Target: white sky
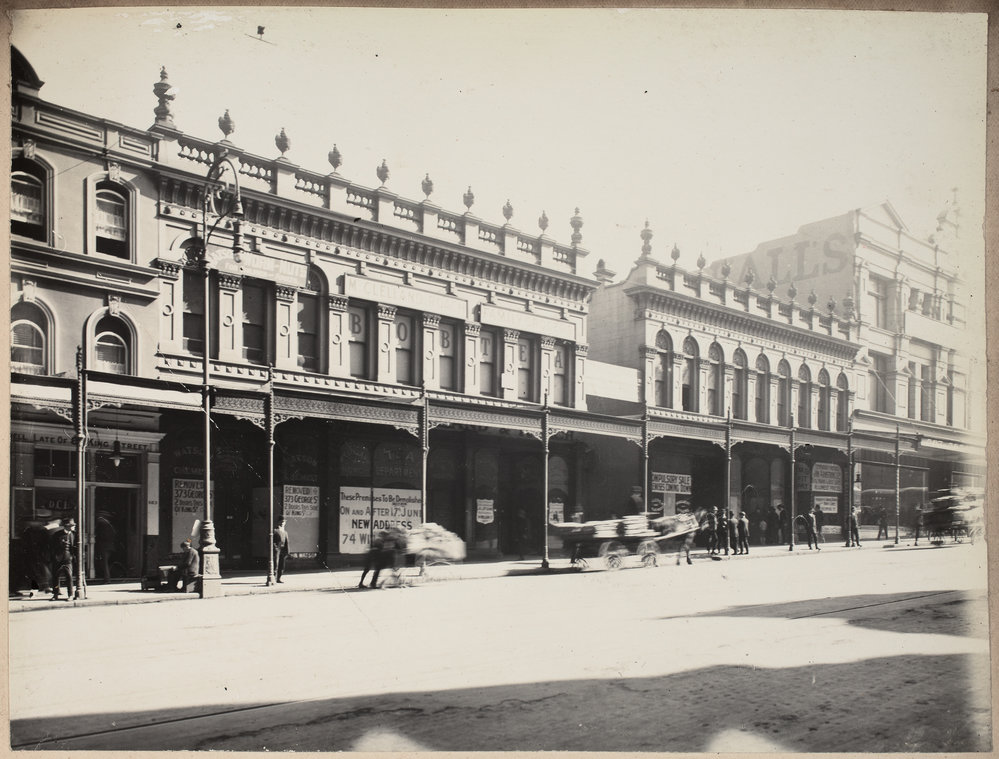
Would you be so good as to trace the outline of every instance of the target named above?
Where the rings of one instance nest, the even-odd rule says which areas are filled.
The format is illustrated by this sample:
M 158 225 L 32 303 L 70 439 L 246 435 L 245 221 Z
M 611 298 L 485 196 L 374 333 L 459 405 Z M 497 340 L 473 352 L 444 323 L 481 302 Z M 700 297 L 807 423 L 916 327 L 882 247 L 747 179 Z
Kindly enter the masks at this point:
M 640 228 L 649 219 L 655 256 L 666 262 L 674 240 L 682 250 L 680 265 L 692 268 L 700 252 L 710 261 L 752 250 L 759 242 L 793 233 L 803 224 L 890 199 L 913 233 L 928 234 L 953 187 L 959 188 L 966 256 L 980 261 L 985 172 L 986 19 L 984 14 L 801 11 L 669 10 L 414 10 L 410 9 L 188 8 L 15 10 L 12 40 L 46 83 L 40 94 L 49 101 L 144 129 L 154 123 L 152 86 L 165 65 L 177 96 L 173 106 L 177 128 L 198 138 L 221 139 L 216 121 L 227 107 L 238 127 L 230 139 L 250 153 L 277 158 L 274 136 L 284 127 L 293 144 L 287 158 L 306 169 L 328 173 L 327 153 L 335 142 L 345 158 L 339 173 L 366 187 L 378 186 L 375 169 L 386 158 L 392 174 L 386 186 L 406 198 L 421 200 L 420 182 L 428 171 L 436 186 L 431 200 L 451 211 L 465 211 L 460 197 L 470 184 L 476 196 L 473 214 L 499 225 L 507 198 L 514 207 L 513 226 L 536 235 L 538 217 L 544 209 L 551 222 L 548 235 L 568 244 L 569 218 L 577 205 L 584 220 L 583 245 L 591 251 L 580 272 L 589 275 L 602 257 L 622 277 L 641 252 Z M 266 27 L 263 43 L 255 39 L 258 24 Z

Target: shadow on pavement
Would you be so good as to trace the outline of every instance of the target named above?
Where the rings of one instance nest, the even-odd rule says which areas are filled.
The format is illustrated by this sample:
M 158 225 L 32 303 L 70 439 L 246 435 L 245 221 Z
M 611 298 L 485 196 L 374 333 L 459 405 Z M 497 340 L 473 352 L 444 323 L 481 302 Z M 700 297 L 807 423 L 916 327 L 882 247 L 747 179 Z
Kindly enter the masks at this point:
M 974 591 L 955 590 L 881 594 L 860 594 L 782 603 L 739 606 L 705 612 L 703 616 L 743 618 L 775 618 L 798 619 L 825 616 L 843 618 L 850 624 L 888 632 L 950 635 L 988 639 L 986 590 Z
M 987 677 L 969 675 L 987 669 L 987 655 L 976 656 L 936 655 L 883 657 L 852 662 L 766 670 L 748 666 L 718 666 L 647 678 L 565 680 L 467 689 L 323 699 L 244 707 L 209 705 L 157 712 L 99 713 L 67 719 L 16 720 L 11 723 L 13 747 L 52 750 L 93 749 L 295 751 L 417 750 L 434 751 L 654 751 L 689 752 L 762 750 L 804 752 L 962 752 L 990 750 L 991 732 Z M 128 731 L 120 728 L 149 722 L 157 724 Z M 55 729 L 63 736 L 89 736 L 66 740 L 52 736 Z

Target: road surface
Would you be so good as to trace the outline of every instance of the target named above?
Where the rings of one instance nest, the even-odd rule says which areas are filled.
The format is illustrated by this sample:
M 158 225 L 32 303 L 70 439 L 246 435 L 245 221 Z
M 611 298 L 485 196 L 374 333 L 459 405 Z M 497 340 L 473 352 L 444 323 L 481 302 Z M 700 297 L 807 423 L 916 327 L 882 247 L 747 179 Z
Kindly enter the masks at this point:
M 864 548 L 696 562 L 688 565 L 455 581 L 404 589 L 291 593 L 175 603 L 66 609 L 10 615 L 12 744 L 19 748 L 366 751 L 515 750 L 889 752 L 985 751 L 991 748 L 985 554 L 983 544 L 891 550 L 868 544 Z

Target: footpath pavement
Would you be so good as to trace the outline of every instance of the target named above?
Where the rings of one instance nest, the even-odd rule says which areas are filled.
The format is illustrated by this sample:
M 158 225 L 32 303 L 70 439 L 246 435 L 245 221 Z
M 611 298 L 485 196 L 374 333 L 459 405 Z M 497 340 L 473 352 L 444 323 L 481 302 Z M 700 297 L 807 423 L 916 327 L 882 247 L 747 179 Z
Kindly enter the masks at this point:
M 23 591 L 9 595 L 8 613 L 96 606 L 195 600 L 200 598 L 197 593 L 160 592 L 142 589 L 140 580 L 103 582 L 91 580 L 87 583 L 85 599 L 52 601 L 50 593 Z M 332 589 L 352 590 L 357 588 L 361 573 L 361 567 L 339 569 L 317 568 L 286 573 L 281 584 L 266 585 L 266 572 L 255 571 L 225 572 L 221 581 L 223 597 L 290 592 L 326 591 Z M 540 556 L 530 556 L 522 560 L 487 560 L 456 563 L 447 568 L 447 579 L 480 579 L 529 574 L 560 573 L 575 571 L 561 551 L 553 551 L 550 556 L 549 569 L 542 569 Z M 796 544 L 793 553 L 786 545 L 752 546 L 749 554 L 715 557 L 723 561 L 743 561 L 755 558 L 815 553 L 805 544 Z M 893 540 L 875 541 L 862 535 L 862 547 L 848 549 L 842 541 L 827 534 L 821 550 L 836 551 L 879 550 L 893 546 Z M 692 561 L 697 564 L 713 560 L 704 549 L 696 549 L 691 552 Z M 668 553 L 660 557 L 660 566 L 674 564 L 676 554 Z M 588 571 L 598 571 L 604 568 L 602 561 L 591 558 Z M 901 539 L 897 549 L 915 548 L 911 539 Z M 933 547 L 926 541 L 914 550 Z

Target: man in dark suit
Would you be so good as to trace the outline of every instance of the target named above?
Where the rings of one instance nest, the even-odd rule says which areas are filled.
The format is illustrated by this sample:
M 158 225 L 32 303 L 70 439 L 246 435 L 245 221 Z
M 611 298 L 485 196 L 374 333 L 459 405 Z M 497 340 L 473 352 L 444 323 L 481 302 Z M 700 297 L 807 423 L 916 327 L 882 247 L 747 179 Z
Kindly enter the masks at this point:
M 73 566 L 75 550 L 75 532 L 76 524 L 74 519 L 67 518 L 62 520 L 60 529 L 54 533 L 51 539 L 53 584 L 53 595 L 52 600 L 58 600 L 60 596 L 60 587 L 62 578 L 66 577 L 67 593 L 66 600 L 79 599 L 79 588 L 74 586 L 73 575 Z
M 286 528 L 286 519 L 282 517 L 273 532 L 273 542 L 274 558 L 276 570 L 276 582 L 283 583 L 282 577 L 285 570 L 287 558 L 290 552 L 289 543 L 289 537 Z

